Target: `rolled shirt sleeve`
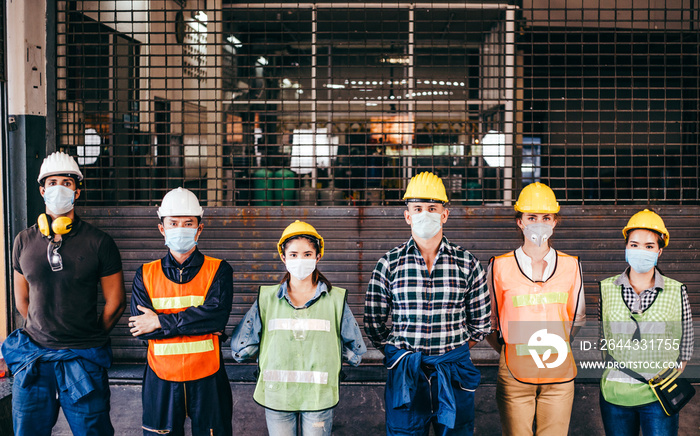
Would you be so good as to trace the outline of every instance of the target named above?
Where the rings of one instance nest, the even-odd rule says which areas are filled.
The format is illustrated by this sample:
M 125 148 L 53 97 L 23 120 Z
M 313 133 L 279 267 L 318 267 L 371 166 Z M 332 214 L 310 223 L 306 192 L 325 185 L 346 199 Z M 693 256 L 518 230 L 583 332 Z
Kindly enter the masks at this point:
M 231 340 L 231 345 L 232 357 L 239 363 L 256 357 L 258 353 L 261 339 L 262 325 L 259 313 L 257 299 L 233 332 Z
M 358 366 L 361 361 L 361 356 L 367 352 L 366 346 L 362 337 L 362 334 L 351 310 L 347 303 L 345 303 L 341 325 L 341 336 L 343 344 L 343 359 L 353 366 Z

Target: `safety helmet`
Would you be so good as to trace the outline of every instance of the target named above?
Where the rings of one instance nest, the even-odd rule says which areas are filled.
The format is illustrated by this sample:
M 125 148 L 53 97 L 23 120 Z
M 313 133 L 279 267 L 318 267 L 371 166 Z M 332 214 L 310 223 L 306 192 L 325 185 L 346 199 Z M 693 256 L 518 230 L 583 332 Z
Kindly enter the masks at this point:
M 201 218 L 203 215 L 203 210 L 195 194 L 188 190 L 181 187 L 176 188 L 178 189 L 173 189 L 165 195 L 157 212 L 159 218 L 183 216 L 196 216 Z
M 41 184 L 44 179 L 50 176 L 59 175 L 63 175 L 76 178 L 78 183 L 83 180 L 83 175 L 77 163 L 74 158 L 67 154 L 59 151 L 51 154 L 44 159 L 42 163 L 37 181 Z
M 664 248 L 669 245 L 670 235 L 662 219 L 659 215 L 652 211 L 645 209 L 645 210 L 638 212 L 631 217 L 625 227 L 623 228 L 622 233 L 626 240 L 629 232 L 636 229 L 647 229 L 658 233 L 662 236 L 664 243 L 663 247 L 659 248 Z
M 441 179 L 437 176 L 430 172 L 422 172 L 413 177 L 410 181 L 402 200 L 409 201 L 417 201 L 434 202 L 447 203 L 448 199 L 444 185 Z
M 319 242 L 320 255 L 323 257 L 324 251 L 324 240 L 314 227 L 307 223 L 297 220 L 290 224 L 283 232 L 282 236 L 281 236 L 277 245 L 278 251 L 282 258 L 284 255 L 282 245 L 289 239 L 295 236 L 304 235 L 310 236 L 316 238 Z
M 560 206 L 556 199 L 555 195 L 551 188 L 542 183 L 534 182 L 523 188 L 514 207 L 517 212 L 526 213 L 544 213 L 555 214 L 559 212 Z

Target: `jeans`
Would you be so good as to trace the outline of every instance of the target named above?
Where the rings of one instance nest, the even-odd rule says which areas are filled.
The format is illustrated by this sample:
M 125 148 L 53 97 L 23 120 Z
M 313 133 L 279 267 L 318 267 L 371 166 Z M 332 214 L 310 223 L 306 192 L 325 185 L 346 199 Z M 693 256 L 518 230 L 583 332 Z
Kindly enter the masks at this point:
M 106 369 L 87 361 L 83 359 L 83 365 L 96 385 L 96 390 L 83 397 L 74 403 L 66 392 L 61 392 L 58 388 L 54 367 L 60 362 L 38 362 L 35 367 L 38 373 L 37 377 L 30 386 L 22 388 L 19 383 L 13 383 L 12 404 L 13 410 L 12 414 L 15 436 L 50 436 L 58 417 L 59 408 L 61 407 L 74 436 L 111 436 L 115 433 L 110 420 L 110 391 Z
M 288 412 L 276 411 L 269 409 L 265 409 L 265 414 L 269 436 L 296 436 L 298 423 L 301 420 L 301 431 L 300 436 L 327 436 L 331 435 L 333 416 L 333 408 L 328 409 L 316 412 Z
M 609 436 L 638 436 L 641 427 L 642 436 L 677 436 L 679 425 L 679 413 L 672 416 L 667 416 L 663 410 L 659 402 L 655 402 L 645 405 L 629 407 L 615 405 L 606 401 L 601 394 L 600 397 L 600 405 L 601 413 L 606 435 Z

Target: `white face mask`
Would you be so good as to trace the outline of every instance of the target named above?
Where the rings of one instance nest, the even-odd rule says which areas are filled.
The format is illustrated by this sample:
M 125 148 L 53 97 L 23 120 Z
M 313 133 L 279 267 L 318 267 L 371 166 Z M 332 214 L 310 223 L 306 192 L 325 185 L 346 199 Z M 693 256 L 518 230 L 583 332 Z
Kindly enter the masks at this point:
M 316 258 L 311 258 L 307 259 L 286 259 L 286 268 L 289 273 L 294 277 L 301 281 L 302 281 L 312 274 L 316 268 Z
M 553 232 L 553 227 L 547 224 L 541 223 L 535 224 L 529 224 L 523 229 L 523 233 L 526 239 L 531 241 L 537 245 L 537 246 L 541 246 L 546 243 L 548 239 L 552 236 Z
M 428 240 L 438 234 L 441 228 L 441 214 L 425 211 L 417 214 L 411 215 L 412 229 L 413 233 L 419 238 Z
M 62 215 L 74 209 L 75 191 L 65 186 L 58 185 L 56 186 L 51 186 L 45 189 L 44 194 L 44 202 L 49 211 L 57 215 Z

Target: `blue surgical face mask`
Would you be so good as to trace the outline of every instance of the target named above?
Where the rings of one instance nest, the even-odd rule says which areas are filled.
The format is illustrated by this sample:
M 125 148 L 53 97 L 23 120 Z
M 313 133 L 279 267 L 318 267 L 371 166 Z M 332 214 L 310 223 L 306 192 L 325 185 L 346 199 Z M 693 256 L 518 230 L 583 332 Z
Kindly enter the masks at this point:
M 658 253 L 656 252 L 640 249 L 633 249 L 627 248 L 625 253 L 627 262 L 634 271 L 641 274 L 650 271 L 653 267 L 657 265 L 658 257 Z
M 176 227 L 178 228 L 165 229 L 165 245 L 169 247 L 174 252 L 182 254 L 189 252 L 197 243 L 195 239 L 198 229 L 199 228 L 192 228 Z
M 422 239 L 428 240 L 438 234 L 441 228 L 441 214 L 425 211 L 417 214 L 411 215 L 412 229 L 414 235 Z
M 58 185 L 47 187 L 44 192 L 44 201 L 46 206 L 51 213 L 58 215 L 66 214 L 74 208 L 75 191 L 65 186 Z

